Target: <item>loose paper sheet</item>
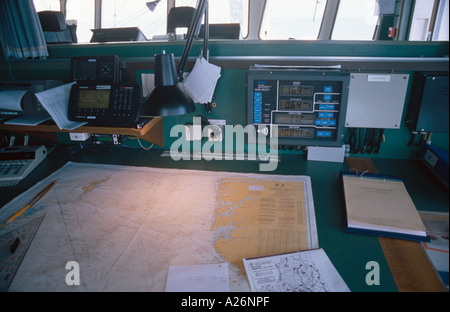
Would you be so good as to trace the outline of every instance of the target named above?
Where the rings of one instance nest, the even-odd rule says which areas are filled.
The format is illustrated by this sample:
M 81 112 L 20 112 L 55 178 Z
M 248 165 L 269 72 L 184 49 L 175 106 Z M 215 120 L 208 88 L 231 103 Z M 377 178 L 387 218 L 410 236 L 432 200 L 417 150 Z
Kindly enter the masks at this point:
M 445 282 L 448 290 L 449 272 L 449 213 L 441 213 L 421 211 L 419 214 L 425 225 L 427 233 L 430 238 L 430 242 L 422 242 L 422 245 L 430 260 L 438 273 L 442 276 L 442 280 Z
M 215 65 L 211 64 L 203 58 L 198 58 L 194 67 L 190 73 L 187 77 L 183 84 L 186 91 L 190 94 L 194 101 L 202 104 L 206 104 L 212 101 L 213 96 L 217 82 L 220 77 L 221 68 Z
M 253 259 L 244 259 L 245 268 L 251 287 L 252 291 L 261 292 L 348 292 L 349 289 L 327 256 L 323 249 L 316 249 L 307 251 Z
M 174 265 L 170 266 L 166 285 L 166 292 L 229 292 L 228 263 L 222 263 L 220 264 L 187 265 Z
M 70 92 L 71 88 L 74 83 L 69 83 L 64 85 L 43 91 L 35 94 L 37 98 L 42 105 L 47 111 L 60 129 L 73 130 L 88 123 L 84 122 L 73 122 L 68 119 L 68 107 Z
M 36 115 L 25 115 L 6 121 L 5 124 L 14 125 L 19 125 L 34 126 L 51 119 L 51 117 L 50 116 Z

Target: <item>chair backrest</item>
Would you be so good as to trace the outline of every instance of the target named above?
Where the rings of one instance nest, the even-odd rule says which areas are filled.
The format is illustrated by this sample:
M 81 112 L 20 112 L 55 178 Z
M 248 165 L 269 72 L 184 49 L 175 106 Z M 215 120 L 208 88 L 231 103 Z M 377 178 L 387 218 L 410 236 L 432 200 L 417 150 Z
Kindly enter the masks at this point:
M 73 43 L 77 43 L 78 42 L 77 35 L 76 30 L 77 32 L 77 24 L 73 24 L 69 25 L 68 23 L 67 28 L 67 29 L 69 32 Z M 66 31 L 65 31 L 66 33 L 68 32 Z
M 68 26 L 66 22 L 65 17 L 63 13 L 59 11 L 39 11 L 38 14 L 42 29 L 43 30 L 45 39 L 48 44 L 59 43 L 77 43 L 76 30 L 76 25 L 72 25 Z
M 168 34 L 175 33 L 176 28 L 187 28 L 189 27 L 193 17 L 195 10 L 195 8 L 191 7 L 173 7 L 169 12 L 167 22 L 167 32 Z

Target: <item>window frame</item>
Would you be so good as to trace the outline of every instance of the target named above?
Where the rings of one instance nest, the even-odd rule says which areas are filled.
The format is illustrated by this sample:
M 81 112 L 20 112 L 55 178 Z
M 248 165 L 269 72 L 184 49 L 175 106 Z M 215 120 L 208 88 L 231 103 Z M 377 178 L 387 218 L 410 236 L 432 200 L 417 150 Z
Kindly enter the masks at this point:
M 94 28 L 102 28 L 102 1 L 104 0 L 94 0 L 95 4 L 94 17 Z M 247 39 L 249 34 L 250 20 L 250 1 L 252 0 L 248 0 L 247 17 L 247 28 L 245 32 L 245 37 L 243 34 L 242 39 Z M 66 4 L 67 0 L 60 0 L 60 7 L 62 12 L 66 15 L 67 15 L 67 8 Z M 165 0 L 167 1 L 166 6 L 167 4 L 167 14 L 170 10 L 170 9 L 176 6 L 176 0 Z M 83 42 L 83 44 L 89 43 L 87 42 Z
M 265 41 L 275 40 L 279 40 L 288 41 L 293 39 L 291 39 L 265 39 L 261 38 L 261 33 L 263 25 L 264 17 L 267 7 L 267 0 L 264 0 L 263 8 L 260 20 L 257 34 L 258 40 Z M 325 0 L 327 1 L 319 28 L 318 34 L 316 39 L 294 39 L 295 40 L 303 41 L 314 40 L 319 40 L 322 31 L 322 27 L 324 24 L 325 17 L 327 16 L 327 8 L 330 7 L 330 8 L 333 6 L 329 6 L 330 2 L 334 2 L 331 0 Z M 250 15 L 250 1 L 252 1 L 253 0 L 249 0 L 249 15 Z M 338 3 L 341 0 L 337 0 Z M 250 16 L 249 16 L 249 20 L 250 20 Z M 250 21 L 249 23 L 250 26 Z
M 246 34 L 241 39 L 259 40 L 266 41 L 260 37 L 264 12 L 267 6 L 267 0 L 254 0 L 249 0 L 248 14 L 247 18 L 248 20 Z M 332 38 L 333 31 L 335 26 L 340 0 L 327 0 L 324 13 L 320 27 L 318 36 L 316 40 L 330 40 L 339 41 Z M 405 0 L 401 0 L 401 10 L 395 13 L 398 15 L 399 22 L 396 26 L 398 27 L 396 41 L 411 41 L 409 38 L 409 34 L 411 30 L 411 20 L 415 7 L 414 3 L 408 4 L 409 2 Z M 101 18 L 102 12 L 102 0 L 93 0 L 95 4 L 94 17 L 94 28 L 101 28 L 102 24 Z M 60 0 L 60 11 L 67 15 L 67 0 Z M 177 0 L 166 0 L 167 10 L 175 6 Z M 435 34 L 437 25 L 436 20 L 434 22 L 431 26 L 432 35 Z M 254 12 L 254 2 L 257 1 L 257 5 L 262 7 L 259 12 Z M 311 39 L 295 39 L 299 41 L 307 41 Z M 349 39 L 348 41 L 361 41 L 357 40 Z M 435 42 L 434 36 L 430 39 Z M 448 42 L 448 40 L 439 40 L 441 41 Z M 84 42 L 81 44 L 88 44 L 88 42 Z M 253 20 L 257 20 L 256 24 Z M 278 39 L 281 40 L 288 40 L 286 39 Z

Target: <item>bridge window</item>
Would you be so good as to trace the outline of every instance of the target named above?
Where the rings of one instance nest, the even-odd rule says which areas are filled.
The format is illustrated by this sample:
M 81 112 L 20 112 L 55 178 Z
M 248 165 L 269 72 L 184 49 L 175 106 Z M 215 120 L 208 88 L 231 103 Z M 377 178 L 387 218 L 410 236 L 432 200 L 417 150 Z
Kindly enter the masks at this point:
M 341 0 L 337 14 L 335 23 L 331 39 L 336 40 L 373 40 L 375 31 L 380 13 L 379 0 Z M 393 14 L 393 8 L 382 8 L 386 10 L 392 10 Z
M 262 40 L 305 39 L 303 40 L 317 39 L 322 21 L 327 0 L 304 0 L 300 1 L 284 0 L 267 0 L 259 36 Z

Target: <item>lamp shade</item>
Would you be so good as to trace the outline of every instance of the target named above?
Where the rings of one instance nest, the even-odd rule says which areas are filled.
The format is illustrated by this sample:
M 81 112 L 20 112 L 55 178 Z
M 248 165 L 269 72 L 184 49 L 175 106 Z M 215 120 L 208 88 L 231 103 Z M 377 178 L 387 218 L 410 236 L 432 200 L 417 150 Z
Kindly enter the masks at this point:
M 143 104 L 141 115 L 153 117 L 156 116 L 170 116 L 187 114 L 195 111 L 195 105 L 192 99 L 178 84 L 178 79 L 173 54 L 167 54 L 163 53 L 155 56 L 155 89 L 148 95 Z
M 157 0 L 155 1 L 147 2 L 146 4 L 149 9 L 149 10 L 153 12 L 156 8 L 156 7 L 161 0 Z

